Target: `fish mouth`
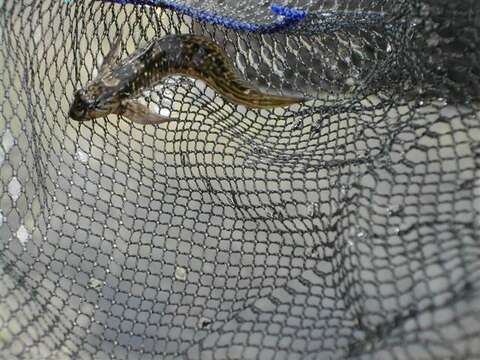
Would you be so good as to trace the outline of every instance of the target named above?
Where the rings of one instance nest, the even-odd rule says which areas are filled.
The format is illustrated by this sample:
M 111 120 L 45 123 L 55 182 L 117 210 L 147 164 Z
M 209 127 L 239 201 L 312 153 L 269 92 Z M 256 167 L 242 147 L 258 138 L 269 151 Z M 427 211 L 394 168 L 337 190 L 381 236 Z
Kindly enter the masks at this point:
M 88 111 L 85 109 L 80 109 L 75 107 L 71 107 L 68 114 L 70 118 L 76 121 L 83 121 L 88 119 Z
M 71 119 L 81 122 L 91 120 L 98 118 L 104 117 L 108 115 L 113 112 L 109 108 L 108 110 L 98 109 L 90 109 L 80 108 L 72 106 L 72 108 L 70 109 L 68 114 Z

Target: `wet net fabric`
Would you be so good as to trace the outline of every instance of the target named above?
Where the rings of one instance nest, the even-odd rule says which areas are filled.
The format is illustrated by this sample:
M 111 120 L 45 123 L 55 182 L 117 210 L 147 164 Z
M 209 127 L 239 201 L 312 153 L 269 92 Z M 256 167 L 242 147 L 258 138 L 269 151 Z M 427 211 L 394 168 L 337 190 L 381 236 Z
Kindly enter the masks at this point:
M 303 20 L 273 33 L 242 31 L 211 23 L 171 8 L 95 1 L 5 0 L 0 6 L 0 359 L 312 359 L 480 359 L 480 108 L 480 2 L 472 1 L 291 1 L 281 5 L 306 12 Z M 97 70 L 119 33 L 124 57 L 157 35 L 195 33 L 211 38 L 225 49 L 242 78 L 268 93 L 301 95 L 311 99 L 304 104 L 262 111 L 232 104 L 198 80 L 174 76 L 142 95 L 142 101 L 155 111 L 174 119 L 166 125 L 137 125 L 117 115 L 82 123 L 67 118 L 74 91 L 97 76 Z M 283 20 L 271 11 L 270 1 L 211 1 L 175 3 L 245 23 L 266 24 Z

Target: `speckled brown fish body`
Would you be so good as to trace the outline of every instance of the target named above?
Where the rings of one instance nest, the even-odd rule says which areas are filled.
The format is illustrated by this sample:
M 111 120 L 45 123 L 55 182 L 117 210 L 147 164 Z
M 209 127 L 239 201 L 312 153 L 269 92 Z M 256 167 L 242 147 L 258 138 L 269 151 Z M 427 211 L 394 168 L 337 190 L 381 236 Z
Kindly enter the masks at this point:
M 251 87 L 238 77 L 234 67 L 221 47 L 207 38 L 195 35 L 171 35 L 153 41 L 124 60 L 117 64 L 113 63 L 114 54 L 118 49 L 118 44 L 114 45 L 111 52 L 107 56 L 97 79 L 87 86 L 86 90 L 80 91 L 77 95 L 70 113 L 71 117 L 78 120 L 83 120 L 115 113 L 127 116 L 133 121 L 144 123 L 156 123 L 168 121 L 168 119 L 152 114 L 145 106 L 131 100 L 141 95 L 142 91 L 153 88 L 166 77 L 173 75 L 183 75 L 202 80 L 231 102 L 253 108 L 270 108 L 286 106 L 304 101 L 300 98 L 280 96 L 265 94 Z M 98 109 L 103 110 L 106 114 L 94 109 L 87 114 L 82 115 L 80 109 L 83 103 L 96 104 Z M 83 96 L 83 100 L 78 97 Z
M 235 103 L 256 108 L 270 108 L 289 105 L 302 101 L 297 98 L 270 95 L 264 94 L 250 87 L 238 77 L 233 65 L 222 48 L 212 41 L 204 37 L 193 35 L 171 35 L 151 43 L 148 47 L 115 71 L 121 73 L 131 73 L 140 62 L 144 66 L 130 82 L 132 94 L 136 94 L 140 88 L 152 88 L 165 77 L 171 75 L 184 75 L 202 80 L 225 97 Z

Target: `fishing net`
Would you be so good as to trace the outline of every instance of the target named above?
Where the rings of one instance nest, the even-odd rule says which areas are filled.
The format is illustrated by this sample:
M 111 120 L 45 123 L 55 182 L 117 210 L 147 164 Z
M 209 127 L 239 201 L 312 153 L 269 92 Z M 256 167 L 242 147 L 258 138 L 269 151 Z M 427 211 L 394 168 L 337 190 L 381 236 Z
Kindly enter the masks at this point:
M 0 3 L 0 359 L 332 359 L 480 359 L 480 170 L 480 3 L 476 0 L 344 0 L 272 2 L 243 0 L 177 1 L 99 1 L 5 0 Z M 155 37 L 183 33 L 197 33 L 222 45 L 243 80 L 262 91 L 280 95 L 293 94 L 307 98 L 308 102 L 265 111 L 233 104 L 199 80 L 173 75 L 142 95 L 142 102 L 173 121 L 160 125 L 140 125 L 116 115 L 80 123 L 67 118 L 74 92 L 96 77 L 101 63 L 119 35 L 124 58 Z

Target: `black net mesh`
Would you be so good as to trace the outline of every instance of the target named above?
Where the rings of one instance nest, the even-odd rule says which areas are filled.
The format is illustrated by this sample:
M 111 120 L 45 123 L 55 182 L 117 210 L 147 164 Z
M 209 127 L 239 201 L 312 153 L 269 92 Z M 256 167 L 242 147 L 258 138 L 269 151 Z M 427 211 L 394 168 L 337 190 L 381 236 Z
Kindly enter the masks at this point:
M 403 0 L 292 1 L 284 4 L 308 11 L 305 21 L 271 34 L 247 33 L 201 22 L 170 9 L 95 1 L 5 0 L 0 3 L 0 359 L 332 359 L 480 359 L 480 247 L 479 238 L 480 216 L 480 1 Z M 140 125 L 116 115 L 80 123 L 67 118 L 74 91 L 97 76 L 97 69 L 120 32 L 124 58 L 156 36 L 193 32 L 214 40 L 224 48 L 243 78 L 260 89 L 280 94 L 296 93 L 311 99 L 303 104 L 269 110 L 253 109 L 231 103 L 200 81 L 173 75 L 143 95 L 151 109 L 177 120 L 161 125 Z M 269 2 L 212 0 L 190 3 L 204 10 L 254 23 L 274 21 Z

